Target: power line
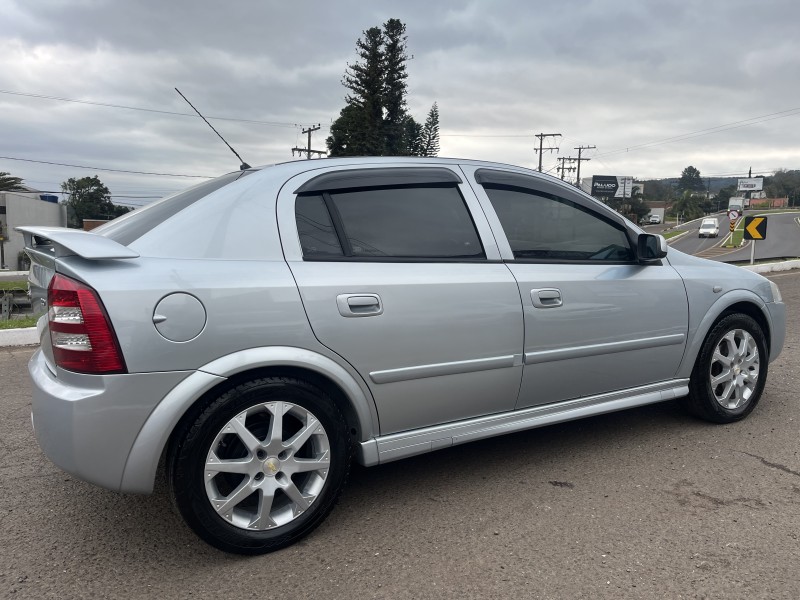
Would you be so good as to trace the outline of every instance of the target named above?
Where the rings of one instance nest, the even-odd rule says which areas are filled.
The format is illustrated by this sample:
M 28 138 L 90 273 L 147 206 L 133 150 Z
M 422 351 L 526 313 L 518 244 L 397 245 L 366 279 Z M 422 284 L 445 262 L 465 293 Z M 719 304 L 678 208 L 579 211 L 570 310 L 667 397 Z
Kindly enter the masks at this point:
M 539 136 L 532 134 L 480 134 L 458 133 L 453 133 L 449 134 L 443 133 L 439 137 L 470 137 L 493 138 L 531 138 Z
M 0 90 L 0 94 L 12 95 L 32 98 L 43 99 L 65 102 L 121 109 L 147 112 L 152 113 L 197 118 L 197 115 L 189 113 L 123 105 L 91 101 L 66 98 L 41 94 L 29 93 L 6 90 Z M 295 129 L 302 126 L 296 123 L 267 121 L 259 120 L 214 116 L 209 116 L 208 119 L 257 124 L 278 127 L 295 128 Z
M 596 155 L 596 157 L 624 153 L 638 149 L 676 142 L 748 126 L 783 118 L 800 115 L 800 107 L 763 115 L 725 124 L 658 140 L 610 151 Z
M 56 162 L 21 158 L 4 156 L 0 156 L 0 159 L 51 165 L 100 171 L 134 174 L 162 176 L 211 179 L 213 176 L 178 174 L 168 173 L 148 172 L 107 168 L 69 164 Z

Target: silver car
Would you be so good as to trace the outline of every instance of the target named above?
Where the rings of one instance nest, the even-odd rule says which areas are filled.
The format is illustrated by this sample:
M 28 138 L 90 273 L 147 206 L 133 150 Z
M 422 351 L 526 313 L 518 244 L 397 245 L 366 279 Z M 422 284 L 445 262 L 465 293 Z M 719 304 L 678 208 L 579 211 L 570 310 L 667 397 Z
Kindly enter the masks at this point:
M 90 233 L 57 228 L 24 227 L 33 290 L 46 290 L 47 314 L 40 321 L 41 347 L 31 359 L 34 428 L 39 445 L 56 465 L 82 479 L 121 492 L 150 493 L 162 463 L 176 505 L 189 526 L 207 542 L 230 553 L 257 554 L 287 546 L 313 530 L 332 509 L 344 485 L 352 459 L 369 466 L 498 435 L 677 398 L 694 414 L 721 424 L 748 416 L 762 396 L 770 363 L 784 344 L 785 308 L 776 284 L 746 270 L 681 254 L 579 190 L 551 177 L 522 168 L 483 162 L 441 159 L 361 158 L 293 162 L 228 174 L 124 216 Z

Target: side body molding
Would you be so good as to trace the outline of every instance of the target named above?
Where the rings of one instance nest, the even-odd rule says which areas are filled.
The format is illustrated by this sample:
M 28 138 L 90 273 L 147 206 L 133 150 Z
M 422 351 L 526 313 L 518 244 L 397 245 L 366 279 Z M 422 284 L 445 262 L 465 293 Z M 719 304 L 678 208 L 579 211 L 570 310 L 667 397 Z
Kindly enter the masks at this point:
M 150 415 L 136 438 L 127 459 L 120 488 L 121 492 L 152 493 L 159 460 L 172 432 L 184 414 L 200 396 L 229 377 L 241 372 L 261 367 L 278 366 L 299 367 L 312 370 L 332 380 L 342 390 L 349 400 L 358 419 L 363 439 L 375 438 L 379 431 L 377 413 L 371 398 L 348 371 L 328 357 L 302 348 L 274 346 L 244 350 L 217 359 L 199 369 L 176 386 L 156 407 Z

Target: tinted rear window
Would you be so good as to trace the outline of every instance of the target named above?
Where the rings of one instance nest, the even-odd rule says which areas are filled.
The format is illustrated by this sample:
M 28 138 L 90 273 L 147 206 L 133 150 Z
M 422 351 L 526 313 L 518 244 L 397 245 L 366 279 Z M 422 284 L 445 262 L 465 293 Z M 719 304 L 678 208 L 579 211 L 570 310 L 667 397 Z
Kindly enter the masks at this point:
M 305 259 L 329 259 L 336 256 L 352 259 L 406 259 L 437 260 L 485 259 L 485 255 L 477 231 L 458 188 L 452 185 L 432 185 L 371 188 L 327 192 L 320 196 L 299 197 L 296 206 L 297 225 Z
M 185 191 L 138 209 L 97 228 L 93 232 L 109 238 L 123 245 L 128 245 L 158 225 L 202 198 L 223 187 L 239 179 L 255 172 L 255 169 L 230 173 L 195 186 Z

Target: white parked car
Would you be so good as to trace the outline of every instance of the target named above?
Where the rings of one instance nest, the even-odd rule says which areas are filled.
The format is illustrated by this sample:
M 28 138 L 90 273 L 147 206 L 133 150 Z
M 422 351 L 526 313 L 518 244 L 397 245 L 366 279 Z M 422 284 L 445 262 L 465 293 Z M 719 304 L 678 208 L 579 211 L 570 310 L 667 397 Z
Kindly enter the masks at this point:
M 661 217 L 658 215 L 650 215 L 649 219 L 649 223 L 652 224 L 660 224 L 661 222 Z
M 718 219 L 714 218 L 705 218 L 701 223 L 699 230 L 699 237 L 712 237 L 716 238 L 719 234 L 719 224 Z

